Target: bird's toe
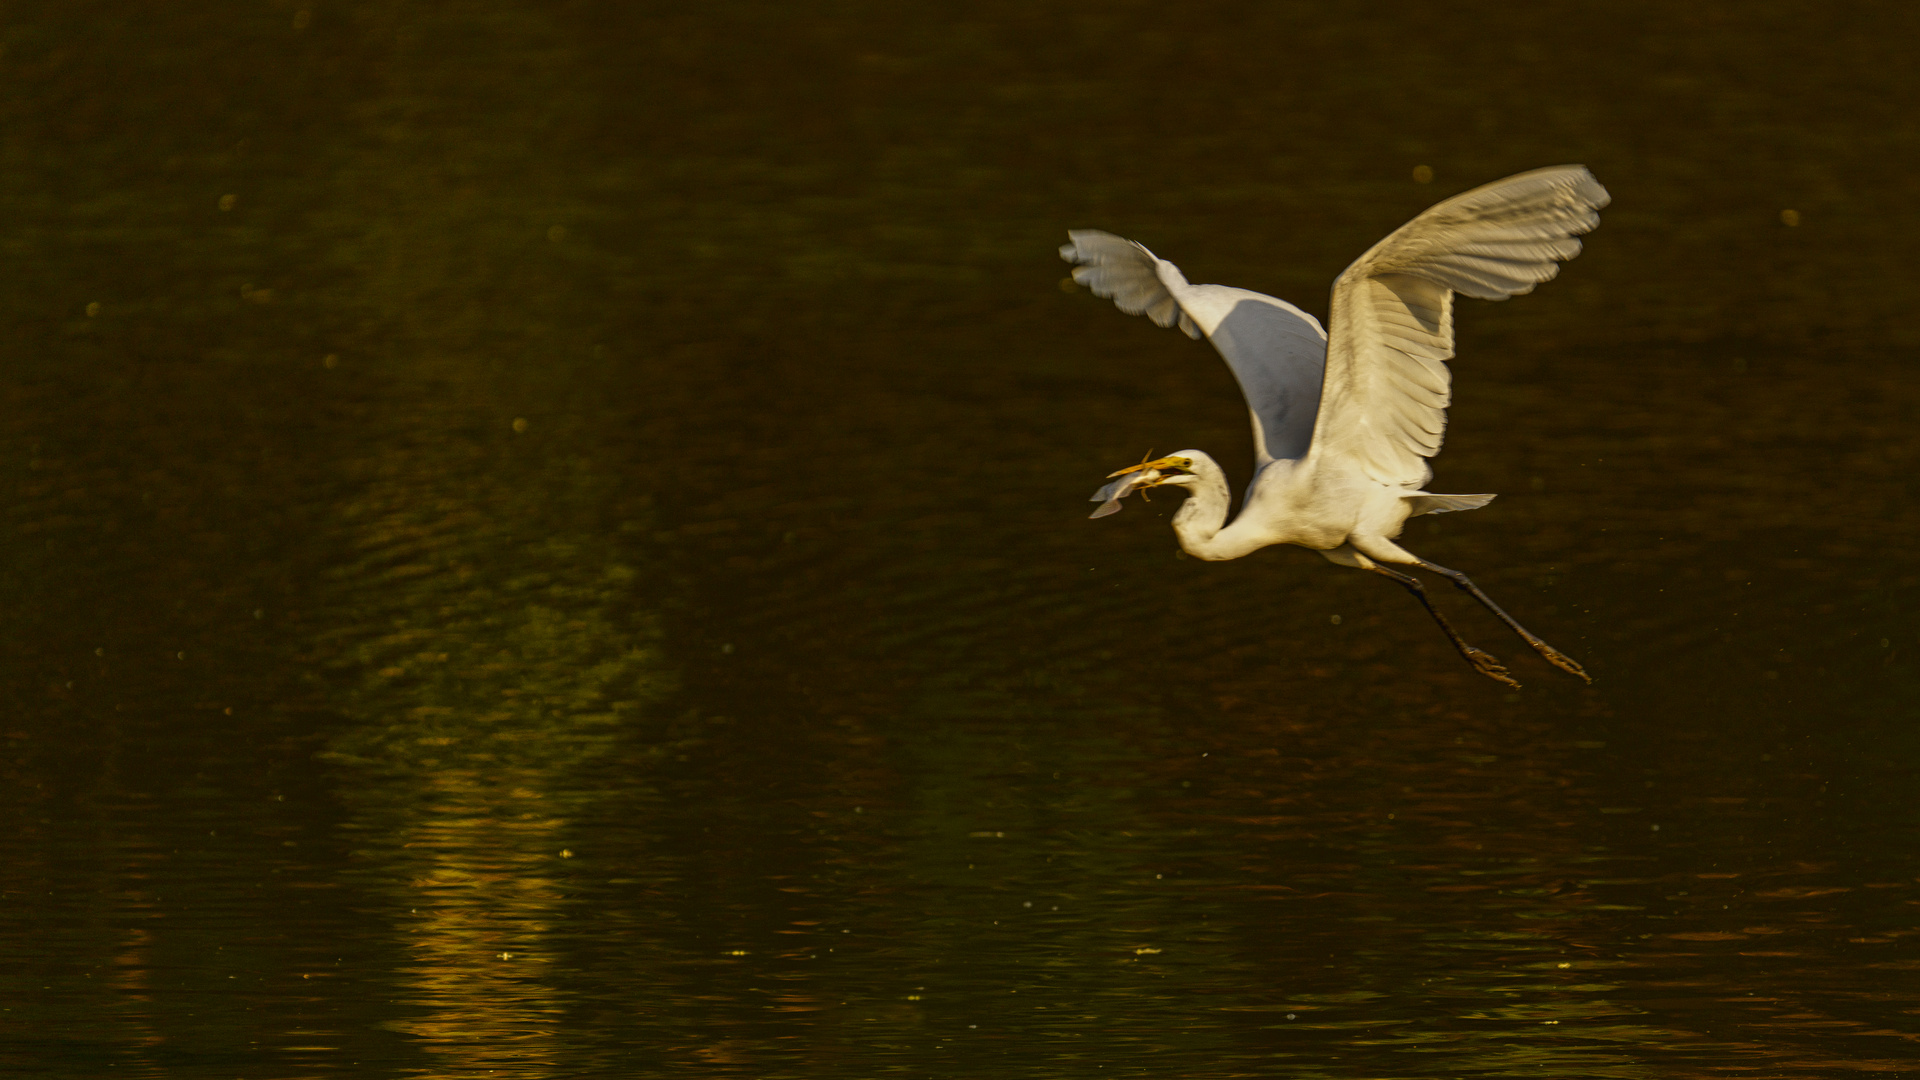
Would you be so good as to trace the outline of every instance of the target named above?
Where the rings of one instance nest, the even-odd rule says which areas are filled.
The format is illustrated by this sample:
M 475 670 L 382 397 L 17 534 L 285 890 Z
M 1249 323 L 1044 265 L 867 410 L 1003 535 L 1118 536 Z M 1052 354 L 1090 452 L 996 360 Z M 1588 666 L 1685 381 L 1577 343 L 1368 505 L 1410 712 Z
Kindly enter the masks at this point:
M 1543 651 L 1544 658 L 1560 669 L 1580 678 L 1590 686 L 1593 680 L 1578 662 L 1560 653 L 1556 650 L 1548 649 Z
M 1506 668 L 1491 654 L 1469 645 L 1462 653 L 1476 671 L 1514 689 L 1518 689 L 1522 686 L 1517 680 L 1513 679 Z

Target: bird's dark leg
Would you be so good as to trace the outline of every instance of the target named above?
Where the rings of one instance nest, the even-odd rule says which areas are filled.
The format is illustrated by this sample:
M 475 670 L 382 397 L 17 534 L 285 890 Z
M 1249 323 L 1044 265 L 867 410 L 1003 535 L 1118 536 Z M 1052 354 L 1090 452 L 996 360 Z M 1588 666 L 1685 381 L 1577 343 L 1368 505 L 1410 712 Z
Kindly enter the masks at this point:
M 1467 575 L 1421 559 L 1416 562 L 1419 567 L 1448 578 L 1459 589 L 1468 593 L 1516 633 L 1549 662 L 1591 684 L 1592 680 L 1579 663 L 1561 653 L 1525 628 L 1491 600 Z
M 1478 672 L 1517 690 L 1521 686 L 1492 655 L 1465 642 L 1429 598 L 1423 584 L 1416 578 L 1376 564 L 1364 568 L 1390 579 L 1405 588 L 1428 612 L 1460 653 Z

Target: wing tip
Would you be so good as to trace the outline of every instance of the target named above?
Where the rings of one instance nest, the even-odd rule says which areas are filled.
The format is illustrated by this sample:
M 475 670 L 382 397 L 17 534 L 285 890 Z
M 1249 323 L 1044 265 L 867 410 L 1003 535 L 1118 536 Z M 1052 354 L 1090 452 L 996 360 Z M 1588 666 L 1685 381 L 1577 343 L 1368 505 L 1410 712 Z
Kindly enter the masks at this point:
M 1485 186 L 1490 186 L 1538 177 L 1543 178 L 1550 176 L 1566 178 L 1565 189 L 1568 193 L 1578 196 L 1580 202 L 1593 211 L 1605 208 L 1611 201 L 1611 194 L 1600 182 L 1587 165 L 1575 163 L 1545 167 L 1520 173 Z

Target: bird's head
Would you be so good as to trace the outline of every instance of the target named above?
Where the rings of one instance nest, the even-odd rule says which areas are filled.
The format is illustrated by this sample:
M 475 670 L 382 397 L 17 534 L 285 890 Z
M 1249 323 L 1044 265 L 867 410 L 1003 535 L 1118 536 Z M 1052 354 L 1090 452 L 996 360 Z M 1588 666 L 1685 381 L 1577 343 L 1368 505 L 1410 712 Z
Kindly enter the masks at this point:
M 1175 455 L 1132 465 L 1109 474 L 1109 481 L 1089 499 L 1103 504 L 1089 516 L 1093 518 L 1104 517 L 1121 509 L 1119 500 L 1138 490 L 1165 485 L 1186 485 L 1194 480 L 1192 458 Z

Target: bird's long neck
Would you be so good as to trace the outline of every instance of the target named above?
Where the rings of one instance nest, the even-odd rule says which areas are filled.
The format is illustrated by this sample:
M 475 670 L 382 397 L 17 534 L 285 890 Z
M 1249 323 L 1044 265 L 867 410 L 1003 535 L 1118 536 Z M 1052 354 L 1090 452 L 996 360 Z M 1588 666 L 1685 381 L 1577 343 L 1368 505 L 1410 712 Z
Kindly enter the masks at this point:
M 1225 554 L 1216 540 L 1225 527 L 1231 504 L 1231 495 L 1224 472 L 1210 455 L 1187 449 L 1178 455 L 1192 460 L 1193 481 L 1183 485 L 1187 491 L 1185 502 L 1172 518 L 1172 525 L 1183 549 L 1189 554 L 1202 559 L 1223 559 L 1236 557 L 1244 552 Z

